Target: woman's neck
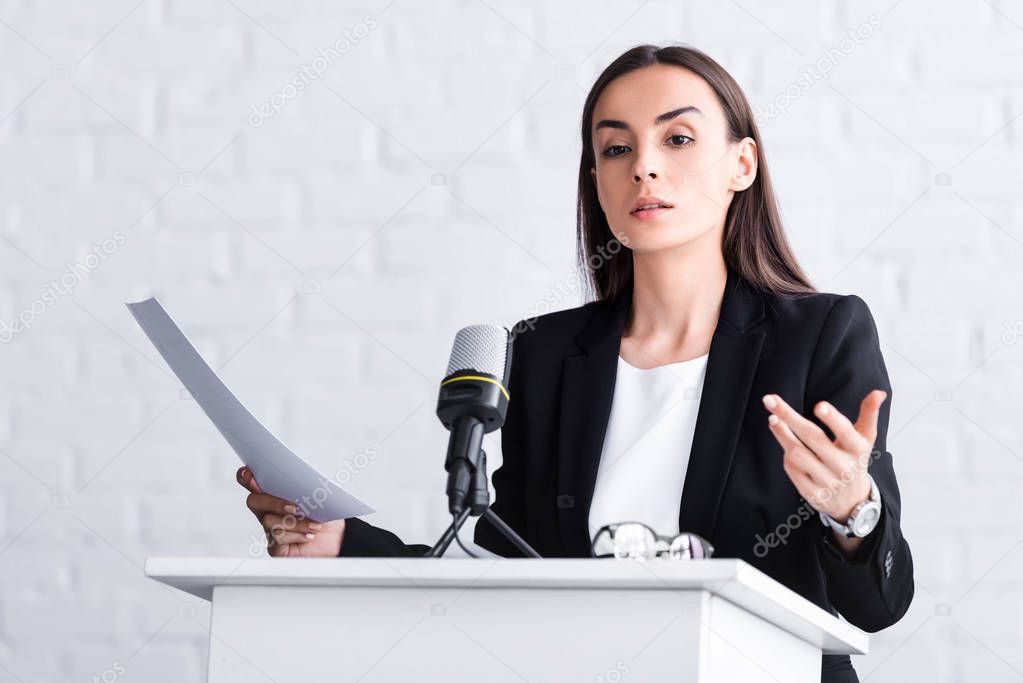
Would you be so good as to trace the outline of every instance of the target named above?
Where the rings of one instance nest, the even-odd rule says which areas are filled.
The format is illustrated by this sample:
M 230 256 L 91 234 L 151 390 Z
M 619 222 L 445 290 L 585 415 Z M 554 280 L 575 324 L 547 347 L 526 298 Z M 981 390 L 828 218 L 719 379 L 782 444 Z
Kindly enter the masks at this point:
M 727 268 L 718 245 L 714 250 L 694 250 L 691 244 L 676 250 L 664 250 L 648 253 L 633 253 L 634 275 L 631 311 L 623 336 L 623 347 L 629 347 L 631 357 L 647 356 L 646 365 L 688 360 L 707 353 L 717 324 L 727 278 Z

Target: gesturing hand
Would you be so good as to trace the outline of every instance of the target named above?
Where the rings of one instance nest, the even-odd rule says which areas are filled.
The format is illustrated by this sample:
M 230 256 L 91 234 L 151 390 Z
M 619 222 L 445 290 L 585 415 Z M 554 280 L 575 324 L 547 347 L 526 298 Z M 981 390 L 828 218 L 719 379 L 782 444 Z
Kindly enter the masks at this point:
M 861 403 L 859 415 L 855 425 L 825 400 L 815 405 L 815 414 L 832 432 L 836 438 L 833 442 L 822 429 L 791 407 L 775 393 L 763 396 L 764 405 L 771 413 L 768 420 L 770 430 L 784 449 L 784 470 L 805 500 L 818 511 L 822 511 L 839 522 L 845 522 L 857 504 L 869 497 L 870 489 L 867 467 L 876 436 L 880 408 L 888 394 L 879 388 L 868 393 Z

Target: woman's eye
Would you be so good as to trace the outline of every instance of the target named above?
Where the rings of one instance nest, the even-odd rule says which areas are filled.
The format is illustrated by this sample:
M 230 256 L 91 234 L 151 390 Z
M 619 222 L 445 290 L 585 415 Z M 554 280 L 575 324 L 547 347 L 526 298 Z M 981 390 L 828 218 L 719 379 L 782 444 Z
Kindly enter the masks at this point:
M 623 145 L 614 145 L 604 150 L 602 154 L 606 157 L 613 157 L 618 156 L 625 152 L 614 152 L 614 150 L 626 150 L 629 148 Z
M 630 150 L 626 145 L 613 145 L 602 151 L 602 156 L 610 158 L 619 156 Z M 670 146 L 683 147 L 690 145 L 694 140 L 689 136 L 678 134 L 668 138 Z

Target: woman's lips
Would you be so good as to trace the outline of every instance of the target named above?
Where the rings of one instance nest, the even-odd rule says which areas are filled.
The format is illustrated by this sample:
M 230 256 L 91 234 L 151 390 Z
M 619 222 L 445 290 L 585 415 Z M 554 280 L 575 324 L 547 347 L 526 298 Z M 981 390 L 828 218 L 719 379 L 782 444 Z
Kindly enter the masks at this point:
M 673 208 L 663 207 L 658 208 L 646 209 L 633 212 L 631 216 L 639 220 L 652 220 L 669 211 Z

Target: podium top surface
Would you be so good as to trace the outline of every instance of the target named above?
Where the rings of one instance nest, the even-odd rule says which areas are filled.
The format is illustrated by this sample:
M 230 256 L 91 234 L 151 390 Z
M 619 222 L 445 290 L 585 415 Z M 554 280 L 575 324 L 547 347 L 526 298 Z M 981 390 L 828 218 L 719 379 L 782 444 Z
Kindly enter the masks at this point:
M 209 601 L 216 586 L 344 587 L 437 588 L 487 589 L 504 588 L 615 590 L 706 590 L 820 647 L 826 654 L 867 654 L 868 634 L 831 614 L 740 559 L 625 561 L 601 559 L 342 558 L 211 558 L 155 557 L 146 560 L 146 576 Z

